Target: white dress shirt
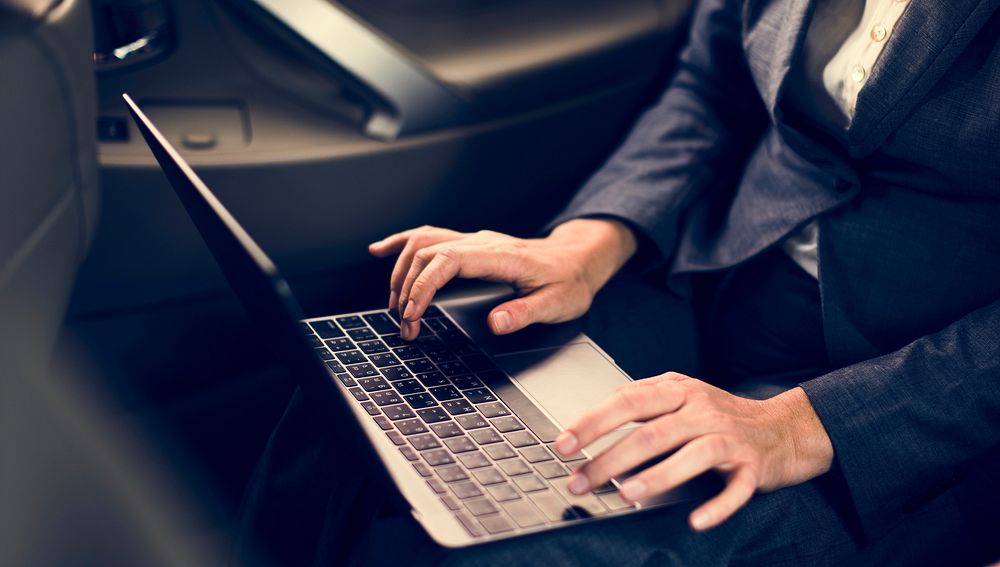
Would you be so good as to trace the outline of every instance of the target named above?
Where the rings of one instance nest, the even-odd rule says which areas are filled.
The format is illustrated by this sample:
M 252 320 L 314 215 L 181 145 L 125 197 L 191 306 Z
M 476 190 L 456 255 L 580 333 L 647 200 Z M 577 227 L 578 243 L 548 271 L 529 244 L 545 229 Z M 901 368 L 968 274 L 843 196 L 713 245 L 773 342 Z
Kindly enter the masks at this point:
M 853 118 L 859 94 L 866 84 L 876 63 L 910 0 L 864 0 L 864 8 L 859 20 L 854 9 L 858 6 L 850 0 L 819 0 L 806 37 L 806 59 L 826 58 L 831 51 L 829 43 L 849 31 L 840 47 L 824 65 L 806 65 L 806 80 L 821 85 L 842 114 L 842 125 L 847 126 Z M 818 249 L 819 229 L 818 222 L 814 221 L 782 243 L 783 250 L 807 272 L 818 279 Z

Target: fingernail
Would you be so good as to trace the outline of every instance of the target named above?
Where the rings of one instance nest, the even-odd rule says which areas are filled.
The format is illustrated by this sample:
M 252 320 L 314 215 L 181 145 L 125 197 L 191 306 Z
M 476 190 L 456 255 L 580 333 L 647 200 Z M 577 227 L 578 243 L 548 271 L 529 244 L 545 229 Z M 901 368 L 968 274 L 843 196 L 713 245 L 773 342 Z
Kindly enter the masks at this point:
M 511 318 L 509 313 L 505 311 L 498 311 L 491 316 L 494 329 L 497 332 L 507 332 L 511 327 L 512 323 Z
M 556 441 L 556 448 L 562 455 L 567 456 L 573 453 L 577 450 L 578 441 L 575 435 L 569 431 L 564 431 L 557 436 Z
M 402 318 L 411 322 L 414 318 L 416 310 L 415 303 L 411 301 L 409 301 L 402 315 Z
M 589 482 L 586 476 L 580 473 L 574 473 L 568 481 L 568 488 L 570 492 L 577 495 L 581 495 L 587 492 L 589 488 Z
M 407 340 L 411 339 L 412 329 L 412 323 L 405 320 L 401 321 L 400 333 L 403 338 Z
M 390 309 L 398 309 L 398 301 L 399 295 L 395 290 L 391 290 L 389 298 L 389 302 L 388 307 Z
M 622 484 L 622 493 L 625 498 L 634 502 L 643 497 L 648 492 L 648 487 L 644 481 L 637 479 L 631 479 Z
M 690 522 L 693 528 L 697 530 L 702 530 L 707 528 L 709 523 L 710 519 L 707 513 L 701 512 L 694 512 L 690 518 Z

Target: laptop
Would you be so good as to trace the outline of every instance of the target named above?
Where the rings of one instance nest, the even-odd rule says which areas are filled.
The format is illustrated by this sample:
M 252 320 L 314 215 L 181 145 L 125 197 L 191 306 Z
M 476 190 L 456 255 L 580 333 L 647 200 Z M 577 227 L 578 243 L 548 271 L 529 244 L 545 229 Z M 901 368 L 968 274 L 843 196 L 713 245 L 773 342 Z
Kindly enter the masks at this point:
M 485 323 L 489 309 L 505 299 L 496 295 L 467 297 L 433 304 L 424 315 L 419 336 L 411 342 L 400 339 L 397 312 L 382 309 L 303 319 L 301 309 L 274 264 L 128 95 L 122 94 L 138 128 L 244 308 L 308 396 L 323 403 L 346 447 L 351 459 L 370 459 L 408 504 L 414 517 L 437 543 L 449 547 L 461 547 L 635 513 L 652 508 L 701 498 L 718 491 L 718 483 L 706 475 L 655 499 L 633 504 L 619 497 L 619 478 L 582 496 L 569 493 L 565 481 L 572 470 L 628 432 L 627 425 L 582 452 L 564 459 L 552 447 L 557 434 L 566 426 L 630 380 L 605 351 L 571 325 L 534 327 L 507 337 L 492 336 Z

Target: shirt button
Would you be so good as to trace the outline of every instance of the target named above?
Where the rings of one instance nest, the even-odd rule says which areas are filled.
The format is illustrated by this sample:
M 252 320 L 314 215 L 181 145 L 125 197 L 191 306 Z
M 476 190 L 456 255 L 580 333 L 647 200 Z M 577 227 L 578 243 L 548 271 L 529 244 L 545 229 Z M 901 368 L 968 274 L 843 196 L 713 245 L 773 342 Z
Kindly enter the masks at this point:
M 880 25 L 876 25 L 871 29 L 870 36 L 873 41 L 877 42 L 881 42 L 886 38 L 887 34 L 887 30 L 884 26 Z
M 864 68 L 860 65 L 856 65 L 852 70 L 850 74 L 850 78 L 856 83 L 862 82 L 866 77 L 866 72 Z

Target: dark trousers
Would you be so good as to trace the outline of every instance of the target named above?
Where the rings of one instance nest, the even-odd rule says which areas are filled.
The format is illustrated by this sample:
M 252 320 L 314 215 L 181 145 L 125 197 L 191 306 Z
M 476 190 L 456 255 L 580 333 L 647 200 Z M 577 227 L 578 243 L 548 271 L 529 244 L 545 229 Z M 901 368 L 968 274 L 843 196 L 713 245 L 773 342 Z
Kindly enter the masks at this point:
M 845 488 L 836 471 L 803 484 L 754 497 L 748 505 L 720 527 L 703 534 L 691 532 L 686 521 L 694 503 L 460 550 L 445 550 L 433 543 L 400 503 L 386 496 L 392 488 L 373 484 L 369 463 L 353 462 L 319 411 L 310 411 L 298 392 L 272 437 L 249 486 L 234 549 L 234 564 L 244 565 L 578 565 L 824 565 L 840 563 L 927 564 L 942 556 L 961 563 L 961 554 L 946 547 L 952 524 L 933 517 L 933 507 L 913 530 L 934 530 L 930 549 L 912 545 L 904 528 L 899 539 L 905 546 L 882 542 L 865 546 Z M 667 292 L 662 277 L 620 274 L 600 293 L 583 322 L 585 329 L 632 377 L 641 378 L 672 370 L 694 376 L 748 396 L 767 397 L 827 370 L 817 283 L 780 252 L 771 252 L 727 273 L 694 277 L 682 285 L 687 291 Z

